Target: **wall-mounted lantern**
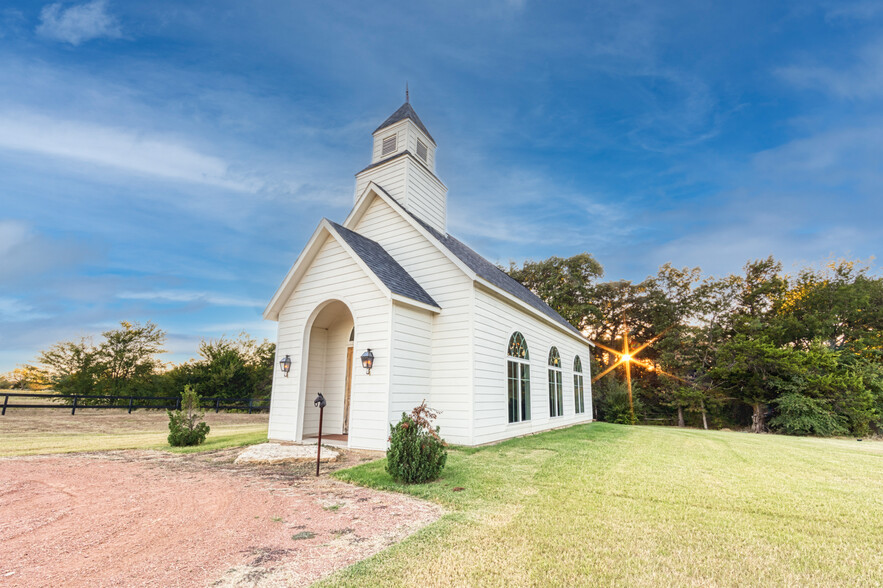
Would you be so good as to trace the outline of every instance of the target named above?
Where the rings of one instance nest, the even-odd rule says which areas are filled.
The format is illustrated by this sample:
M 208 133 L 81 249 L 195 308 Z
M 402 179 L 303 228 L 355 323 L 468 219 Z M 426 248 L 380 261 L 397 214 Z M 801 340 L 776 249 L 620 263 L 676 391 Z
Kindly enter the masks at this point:
M 279 364 L 281 369 L 284 374 L 284 377 L 288 377 L 292 362 L 291 363 L 290 355 L 285 355 L 284 359 L 280 360 Z
M 366 371 L 369 376 L 374 363 L 374 356 L 369 347 L 366 352 L 361 355 L 362 366 Z

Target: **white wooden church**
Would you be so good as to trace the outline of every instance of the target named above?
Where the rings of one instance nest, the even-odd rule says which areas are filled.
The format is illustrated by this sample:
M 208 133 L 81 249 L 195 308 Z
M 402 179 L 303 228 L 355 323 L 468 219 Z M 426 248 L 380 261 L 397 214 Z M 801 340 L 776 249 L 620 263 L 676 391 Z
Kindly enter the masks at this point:
M 318 433 L 319 411 L 313 404 L 319 392 L 327 400 L 322 434 L 352 448 L 386 450 L 390 425 L 423 401 L 441 413 L 437 422 L 446 441 L 456 444 L 477 445 L 591 420 L 590 342 L 542 300 L 446 231 L 446 187 L 436 175 L 436 143 L 408 101 L 373 132 L 372 163 L 356 175 L 355 205 L 342 224 L 323 219 L 266 308 L 263 318 L 278 321 L 277 358 L 270 412 L 269 439 L 304 442 Z M 370 372 L 362 365 L 361 356 L 374 356 Z

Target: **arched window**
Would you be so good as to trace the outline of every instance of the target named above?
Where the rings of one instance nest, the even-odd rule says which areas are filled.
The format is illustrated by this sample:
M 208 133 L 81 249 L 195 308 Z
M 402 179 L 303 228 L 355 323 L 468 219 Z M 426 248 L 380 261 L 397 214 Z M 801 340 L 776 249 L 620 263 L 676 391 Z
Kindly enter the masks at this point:
M 557 348 L 553 346 L 550 350 L 549 354 L 548 363 L 549 367 L 548 371 L 549 397 L 550 417 L 563 416 L 563 392 L 562 379 L 561 360 Z
M 508 401 L 508 421 L 511 423 L 530 420 L 530 370 L 528 349 L 523 335 L 519 332 L 515 332 L 509 339 L 507 369 Z
M 574 402 L 575 409 L 575 413 L 580 414 L 585 412 L 584 388 L 584 384 L 581 361 L 579 356 L 575 356 L 573 367 Z
M 527 346 L 523 335 L 519 332 L 515 332 L 511 337 L 509 342 L 508 353 L 509 356 L 521 359 L 528 360 L 529 356 Z

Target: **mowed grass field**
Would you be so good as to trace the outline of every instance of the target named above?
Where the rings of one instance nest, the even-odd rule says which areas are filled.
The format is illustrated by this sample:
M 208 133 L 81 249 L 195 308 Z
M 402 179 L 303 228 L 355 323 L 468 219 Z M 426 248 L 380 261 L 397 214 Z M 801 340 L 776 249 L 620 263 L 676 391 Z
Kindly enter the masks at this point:
M 874 441 L 831 440 L 651 427 L 630 427 L 596 423 L 519 439 L 480 449 L 452 449 L 443 478 L 435 483 L 403 487 L 391 481 L 381 460 L 335 473 L 338 478 L 358 484 L 410 493 L 443 504 L 450 512 L 407 540 L 324 581 L 324 586 L 883 586 L 883 443 Z
M 225 448 L 267 441 L 268 414 L 206 413 L 205 419 L 212 429 L 203 445 L 190 448 L 171 448 L 167 442 L 169 420 L 165 411 L 140 409 L 129 414 L 123 409 L 98 409 L 78 408 L 75 415 L 70 415 L 70 408 L 59 407 L 42 409 L 10 408 L 4 416 L 0 416 L 0 457 L 61 453 L 101 451 L 129 449 L 157 449 L 183 453 Z

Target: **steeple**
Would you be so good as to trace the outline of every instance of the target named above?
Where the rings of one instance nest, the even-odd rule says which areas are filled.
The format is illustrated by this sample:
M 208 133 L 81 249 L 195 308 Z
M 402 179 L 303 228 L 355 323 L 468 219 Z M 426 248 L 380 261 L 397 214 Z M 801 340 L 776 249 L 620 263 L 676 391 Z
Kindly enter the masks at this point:
M 416 216 L 444 234 L 446 226 L 446 186 L 435 176 L 435 159 L 436 143 L 410 103 L 409 90 L 406 83 L 406 101 L 373 132 L 374 137 L 371 164 L 356 175 L 356 199 L 360 196 L 370 181 L 374 181 Z
M 425 126 L 409 103 L 406 89 L 406 102 L 380 125 L 374 132 L 375 133 L 406 119 L 413 121 L 415 125 L 419 128 L 435 146 L 435 143 Z

